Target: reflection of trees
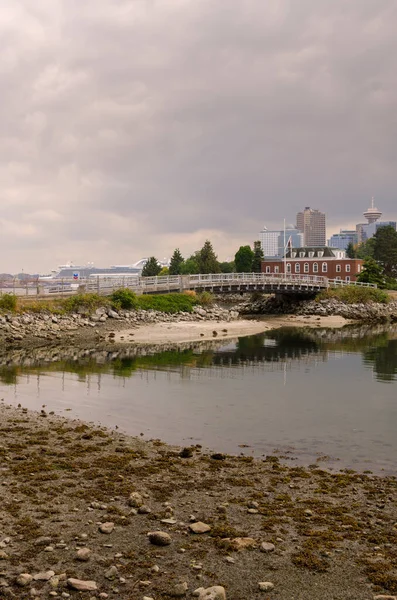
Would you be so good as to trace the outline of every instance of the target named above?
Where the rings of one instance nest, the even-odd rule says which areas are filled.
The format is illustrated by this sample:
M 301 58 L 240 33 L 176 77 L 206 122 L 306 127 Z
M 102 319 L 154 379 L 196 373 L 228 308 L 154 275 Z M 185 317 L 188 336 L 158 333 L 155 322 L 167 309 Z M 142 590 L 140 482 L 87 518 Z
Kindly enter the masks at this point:
M 326 361 L 330 352 L 362 353 L 365 365 L 372 367 L 380 381 L 392 381 L 397 379 L 397 340 L 390 337 L 397 332 L 397 327 L 362 326 L 328 330 L 322 329 L 286 327 L 253 336 L 239 338 L 235 341 L 231 340 L 220 340 L 197 344 L 186 344 L 182 347 L 173 346 L 165 351 L 160 351 L 160 347 L 127 347 L 117 353 L 91 350 L 77 357 L 72 349 L 64 349 L 62 354 L 59 348 L 48 352 L 45 360 L 39 358 L 34 363 L 34 356 L 29 356 L 29 366 L 24 366 L 27 357 L 22 354 L 14 355 L 1 355 L 2 360 L 9 366 L 0 367 L 0 381 L 7 385 L 16 384 L 20 374 L 59 372 L 75 374 L 83 382 L 92 374 L 107 374 L 125 378 L 132 377 L 137 370 L 158 370 L 179 372 L 182 377 L 189 377 L 192 369 L 211 367 L 230 367 L 253 363 L 260 364 L 316 359 Z
M 372 347 L 363 353 L 364 364 L 373 368 L 377 376 L 378 380 L 387 382 L 397 380 L 397 340 L 393 339 L 394 340 L 389 340 L 387 344 L 379 347 Z

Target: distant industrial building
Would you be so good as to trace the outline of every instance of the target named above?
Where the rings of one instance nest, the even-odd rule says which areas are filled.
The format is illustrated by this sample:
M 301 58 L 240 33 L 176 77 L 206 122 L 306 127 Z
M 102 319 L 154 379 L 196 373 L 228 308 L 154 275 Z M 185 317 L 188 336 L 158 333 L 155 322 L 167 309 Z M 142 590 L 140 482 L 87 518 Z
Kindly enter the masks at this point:
M 279 257 L 284 256 L 285 248 L 287 245 L 298 246 L 303 246 L 303 233 L 291 224 L 284 229 L 278 230 L 269 230 L 265 227 L 260 233 L 261 246 L 265 257 Z
M 318 247 L 326 245 L 326 215 L 318 210 L 306 206 L 305 209 L 297 214 L 297 229 L 302 232 L 304 237 L 303 242 L 303 246 L 307 246 Z
M 337 248 L 341 249 L 346 250 L 349 244 L 357 245 L 358 241 L 358 235 L 356 230 L 343 230 L 341 229 L 339 234 L 333 234 L 329 240 L 328 246 L 333 248 Z

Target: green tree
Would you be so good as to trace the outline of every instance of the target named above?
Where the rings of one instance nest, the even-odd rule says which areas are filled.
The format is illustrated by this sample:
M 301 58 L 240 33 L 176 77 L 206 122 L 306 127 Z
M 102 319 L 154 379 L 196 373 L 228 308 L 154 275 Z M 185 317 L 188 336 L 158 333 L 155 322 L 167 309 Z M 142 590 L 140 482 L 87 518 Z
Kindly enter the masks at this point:
M 224 262 L 219 263 L 221 273 L 233 273 L 235 270 L 235 265 L 234 261 L 231 261 L 229 262 L 226 261 Z
M 391 226 L 385 226 L 383 227 L 379 227 L 373 238 L 374 242 L 374 251 L 373 256 L 383 268 L 385 276 L 389 278 L 393 278 L 397 277 L 397 231 Z
M 364 283 L 370 283 L 377 284 L 378 287 L 383 288 L 385 285 L 385 277 L 383 269 L 377 261 L 372 258 L 368 258 L 364 262 L 362 271 L 357 275 L 357 281 Z
M 349 242 L 349 243 L 346 249 L 346 255 L 347 257 L 352 259 L 356 258 L 357 255 L 356 250 L 352 242 Z
M 356 251 L 356 256 L 357 258 L 365 260 L 369 258 L 373 258 L 374 256 L 374 246 L 375 242 L 374 238 L 370 238 L 365 242 L 360 243 L 357 248 Z
M 184 260 L 180 252 L 179 248 L 176 248 L 171 258 L 169 270 L 169 274 L 172 275 L 177 275 L 181 274 L 181 268 L 184 262 Z
M 144 277 L 157 276 L 160 272 L 162 268 L 155 257 L 151 256 L 147 261 L 142 270 L 142 276 Z
M 252 266 L 254 257 L 254 253 L 249 245 L 241 246 L 235 255 L 235 260 L 236 272 L 252 272 Z
M 199 264 L 197 257 L 197 253 L 193 255 L 192 255 L 181 264 L 180 273 L 183 274 L 196 274 L 200 273 L 200 269 Z
M 169 268 L 164 266 L 164 267 L 161 268 L 161 270 L 158 275 L 161 276 L 167 276 L 171 273 L 169 273 Z
M 264 255 L 260 241 L 255 241 L 254 244 L 254 254 L 252 264 L 252 272 L 257 272 L 257 273 L 261 272 L 262 262 L 264 259 Z
M 209 240 L 206 240 L 202 248 L 198 253 L 199 272 L 204 274 L 209 273 L 220 273 L 220 268 L 218 260 L 211 243 Z

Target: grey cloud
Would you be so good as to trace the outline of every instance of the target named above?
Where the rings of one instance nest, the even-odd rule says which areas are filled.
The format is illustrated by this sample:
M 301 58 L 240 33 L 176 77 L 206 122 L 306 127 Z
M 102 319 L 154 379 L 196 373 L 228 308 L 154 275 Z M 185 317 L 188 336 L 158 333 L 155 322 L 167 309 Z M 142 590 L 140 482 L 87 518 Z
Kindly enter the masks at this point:
M 397 10 L 394 0 L 320 0 L 202 0 L 35 0 L 5 0 L 0 45 L 3 59 L 0 68 L 1 113 L 0 178 L 3 200 L 2 270 L 19 269 L 22 260 L 29 269 L 47 269 L 70 258 L 94 260 L 98 263 L 127 262 L 152 252 L 164 257 L 183 242 L 188 253 L 199 238 L 211 232 L 218 241 L 218 255 L 231 256 L 236 249 L 231 244 L 253 242 L 264 223 L 274 226 L 294 219 L 297 211 L 307 204 L 326 211 L 331 228 L 358 221 L 373 194 L 386 218 L 397 218 L 394 175 L 397 152 L 397 39 Z

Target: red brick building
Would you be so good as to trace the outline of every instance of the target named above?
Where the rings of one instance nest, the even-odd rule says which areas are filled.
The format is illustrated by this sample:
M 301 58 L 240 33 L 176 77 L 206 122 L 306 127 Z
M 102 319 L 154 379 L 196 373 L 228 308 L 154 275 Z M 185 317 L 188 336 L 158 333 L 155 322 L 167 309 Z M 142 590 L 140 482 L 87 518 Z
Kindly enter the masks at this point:
M 356 275 L 362 271 L 363 260 L 346 258 L 346 254 L 345 250 L 327 247 L 303 247 L 301 248 L 288 248 L 285 260 L 282 258 L 270 258 L 262 261 L 262 272 L 269 274 L 279 274 L 284 273 L 284 265 L 287 274 L 298 275 L 319 276 L 347 281 L 356 281 Z

